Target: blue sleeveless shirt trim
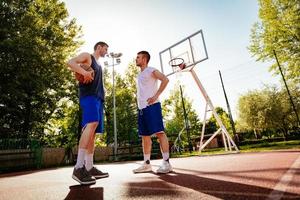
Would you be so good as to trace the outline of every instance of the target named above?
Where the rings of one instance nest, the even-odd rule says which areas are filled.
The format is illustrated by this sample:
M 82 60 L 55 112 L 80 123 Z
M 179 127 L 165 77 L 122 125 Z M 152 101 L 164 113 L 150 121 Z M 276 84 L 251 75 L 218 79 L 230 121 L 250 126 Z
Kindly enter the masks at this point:
M 91 95 L 95 96 L 103 101 L 104 101 L 104 95 L 103 76 L 102 68 L 97 62 L 93 55 L 91 55 L 92 62 L 91 65 L 94 71 L 94 79 L 92 82 L 87 84 L 79 83 L 79 91 L 80 97 L 91 96 Z

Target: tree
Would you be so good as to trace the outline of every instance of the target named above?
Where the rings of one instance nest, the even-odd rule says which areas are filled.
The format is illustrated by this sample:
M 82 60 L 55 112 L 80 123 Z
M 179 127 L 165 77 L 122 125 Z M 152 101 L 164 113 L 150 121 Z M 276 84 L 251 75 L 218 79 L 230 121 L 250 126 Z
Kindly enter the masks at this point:
M 287 79 L 292 81 L 298 85 L 300 82 L 300 12 L 299 0 L 259 0 L 259 16 L 261 20 L 253 25 L 251 36 L 251 43 L 249 47 L 250 52 L 259 60 L 263 61 L 268 60 L 272 60 L 273 62 L 272 66 L 270 66 L 270 70 L 278 74 L 279 74 L 279 70 L 275 60 L 273 50 L 275 50 L 280 63 L 281 63 L 282 67 Z
M 120 74 L 116 74 L 115 78 L 116 106 L 117 126 L 118 138 L 118 142 L 120 146 L 129 142 L 131 143 L 138 140 L 137 125 L 137 113 L 136 90 L 136 84 L 135 82 L 138 71 L 138 69 L 134 63 L 135 62 L 130 62 L 123 78 Z M 105 108 L 106 124 L 106 139 L 108 145 L 114 142 L 113 119 L 113 100 L 112 85 L 110 80 L 111 74 L 105 69 L 105 76 L 106 98 Z
M 185 124 L 184 113 L 182 105 L 182 101 L 180 91 L 178 83 L 173 90 L 172 90 L 169 98 L 165 99 L 162 103 L 163 115 L 166 122 L 165 123 L 165 130 L 169 137 L 170 141 L 175 141 L 175 140 L 182 129 L 185 128 Z M 189 122 L 189 129 L 190 137 L 195 139 L 196 138 L 200 136 L 201 126 L 201 124 L 199 120 L 195 110 L 192 107 L 192 101 L 186 97 L 183 97 L 185 105 L 185 108 L 187 112 L 187 118 Z M 181 137 L 183 143 L 183 147 L 188 145 L 188 138 L 185 129 Z M 183 89 L 184 91 L 184 86 Z
M 0 56 L 0 130 L 3 137 L 32 137 L 42 139 L 45 125 L 57 108 L 57 103 L 64 97 L 68 97 L 71 101 L 76 101 L 77 90 L 75 88 L 75 82 L 71 73 L 67 68 L 65 64 L 66 59 L 81 45 L 80 34 L 81 28 L 77 26 L 74 19 L 68 20 L 68 13 L 65 7 L 65 4 L 57 0 L 17 0 L 17 1 L 5 0 L 1 1 L 0 30 L 0 47 L 1 51 Z
M 45 126 L 45 129 L 43 139 L 45 146 L 52 147 L 61 147 L 70 148 L 74 147 L 77 143 L 78 134 L 79 111 L 79 107 L 78 103 L 74 103 L 66 98 L 62 98 L 58 103 L 58 107 L 52 115 Z
M 249 131 L 253 130 L 256 135 L 256 138 L 263 134 L 267 137 L 271 137 L 277 135 L 276 132 L 281 132 L 286 138 L 288 134 L 288 131 L 293 129 L 294 125 L 296 122 L 296 118 L 293 114 L 292 109 L 290 103 L 286 97 L 286 93 L 284 89 L 281 90 L 274 86 L 265 86 L 262 90 L 258 90 L 250 91 L 244 95 L 241 96 L 238 102 L 239 122 L 239 129 Z M 293 87 L 292 94 L 296 94 L 299 93 L 299 89 Z M 299 96 L 295 107 L 299 108 Z
M 216 107 L 215 109 L 222 122 L 229 134 L 233 137 L 233 133 L 232 128 L 230 123 L 230 119 L 229 116 L 224 109 L 220 107 Z M 205 132 L 212 133 L 216 132 L 220 127 L 215 118 L 214 115 L 211 115 L 210 119 L 209 119 L 207 124 L 206 127 Z
M 133 61 L 129 63 L 126 71 L 125 72 L 124 82 L 125 84 L 126 90 L 123 90 L 124 95 L 125 97 L 125 101 L 123 101 L 127 104 L 123 107 L 127 109 L 124 111 L 125 115 L 124 117 L 124 121 L 127 121 L 126 125 L 126 129 L 125 129 L 128 135 L 127 137 L 130 142 L 134 143 L 138 141 L 139 140 L 137 122 L 138 117 L 137 92 L 137 87 L 136 82 L 137 76 L 139 72 L 139 68 L 138 68 L 135 63 L 135 59 Z M 135 123 L 128 123 L 127 119 L 128 120 L 133 121 L 135 120 Z
M 238 102 L 239 120 L 239 124 L 246 130 L 254 130 L 254 133 L 256 138 L 260 138 L 261 135 L 264 130 L 266 130 L 266 114 L 270 109 L 270 105 L 268 105 L 268 94 L 258 90 L 253 90 L 255 91 L 250 91 L 245 95 L 241 96 Z

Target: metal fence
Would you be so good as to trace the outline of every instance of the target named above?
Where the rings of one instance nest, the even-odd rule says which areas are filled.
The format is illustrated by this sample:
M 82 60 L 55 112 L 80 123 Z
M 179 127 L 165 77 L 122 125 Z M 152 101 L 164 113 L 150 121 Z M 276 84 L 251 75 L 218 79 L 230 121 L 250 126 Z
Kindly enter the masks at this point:
M 42 149 L 39 141 L 30 139 L 17 138 L 19 139 L 0 139 L 0 173 L 27 169 L 34 169 L 39 168 L 41 167 L 42 155 Z

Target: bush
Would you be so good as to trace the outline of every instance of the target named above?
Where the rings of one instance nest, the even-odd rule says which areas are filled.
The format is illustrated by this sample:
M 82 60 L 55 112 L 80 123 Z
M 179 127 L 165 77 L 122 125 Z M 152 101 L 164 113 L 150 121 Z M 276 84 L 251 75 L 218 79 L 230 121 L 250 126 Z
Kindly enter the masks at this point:
M 266 143 L 277 142 L 284 141 L 284 138 L 282 137 L 275 137 L 273 138 L 258 139 L 252 140 L 245 140 L 240 142 L 239 145 L 243 146 L 244 145 L 250 145 L 257 144 Z

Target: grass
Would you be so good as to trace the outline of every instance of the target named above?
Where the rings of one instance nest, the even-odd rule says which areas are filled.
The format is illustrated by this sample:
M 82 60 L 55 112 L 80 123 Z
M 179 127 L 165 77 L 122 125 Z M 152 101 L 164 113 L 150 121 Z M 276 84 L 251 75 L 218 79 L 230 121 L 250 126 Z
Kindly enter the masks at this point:
M 293 141 L 274 142 L 266 143 L 268 142 L 260 143 L 261 144 L 246 145 L 240 146 L 239 149 L 241 153 L 250 152 L 260 152 L 277 150 L 288 149 L 300 149 L 300 140 L 291 140 Z M 204 149 L 200 155 L 199 151 L 187 152 L 182 152 L 182 154 L 176 153 L 172 153 L 172 158 L 183 157 L 193 156 L 206 155 L 215 155 L 229 153 L 224 150 L 224 148 L 216 148 L 214 149 Z
M 294 140 L 290 141 L 275 142 L 267 143 L 263 143 L 251 145 L 245 145 L 240 147 L 241 152 L 253 152 L 268 151 L 272 150 L 289 149 L 300 149 L 300 140 Z

